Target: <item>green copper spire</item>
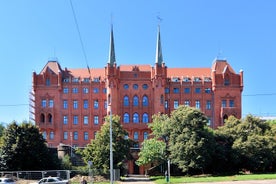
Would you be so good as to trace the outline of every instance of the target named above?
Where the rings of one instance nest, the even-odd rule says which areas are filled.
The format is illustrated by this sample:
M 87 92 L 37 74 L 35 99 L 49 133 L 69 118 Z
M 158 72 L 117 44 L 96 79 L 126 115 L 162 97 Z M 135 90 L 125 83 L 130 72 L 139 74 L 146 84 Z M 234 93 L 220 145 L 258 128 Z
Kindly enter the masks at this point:
M 113 29 L 113 25 L 111 25 L 110 41 L 110 45 L 109 56 L 108 63 L 112 66 L 116 63 L 115 54 L 114 44 Z
M 157 40 L 156 55 L 156 59 L 155 63 L 159 64 L 157 65 L 160 66 L 161 66 L 163 62 L 162 48 L 161 45 L 160 29 L 160 26 L 158 26 L 158 31 Z

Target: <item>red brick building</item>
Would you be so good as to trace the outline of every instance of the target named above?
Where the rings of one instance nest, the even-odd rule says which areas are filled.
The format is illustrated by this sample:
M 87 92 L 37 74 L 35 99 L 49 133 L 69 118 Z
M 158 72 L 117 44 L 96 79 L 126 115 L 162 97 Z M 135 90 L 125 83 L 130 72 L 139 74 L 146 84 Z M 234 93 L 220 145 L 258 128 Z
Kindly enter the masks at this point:
M 134 64 L 117 66 L 114 47 L 113 30 L 111 30 L 109 59 L 105 67 L 97 69 L 91 68 L 74 69 L 62 68 L 57 60 L 50 60 L 45 66 L 40 73 L 33 73 L 34 117 L 36 123 L 47 140 L 49 147 L 56 147 L 61 143 L 79 147 L 83 147 L 90 143 L 90 139 L 94 139 L 96 133 L 100 128 L 103 123 L 104 118 L 112 109 L 112 114 L 116 114 L 120 116 L 122 125 L 129 132 L 129 137 L 141 143 L 149 134 L 148 123 L 152 121 L 152 115 L 158 113 L 164 113 L 169 114 L 180 105 L 192 106 L 200 109 L 206 114 L 209 119 L 209 125 L 213 128 L 223 125 L 225 119 L 231 115 L 241 118 L 241 95 L 243 88 L 243 71 L 237 74 L 226 60 L 215 60 L 210 68 L 167 68 L 163 60 L 160 35 L 160 29 L 158 32 L 156 54 L 156 60 L 153 66 L 149 65 L 138 65 Z M 129 173 L 143 173 L 143 168 L 138 168 L 132 161 L 129 165 Z

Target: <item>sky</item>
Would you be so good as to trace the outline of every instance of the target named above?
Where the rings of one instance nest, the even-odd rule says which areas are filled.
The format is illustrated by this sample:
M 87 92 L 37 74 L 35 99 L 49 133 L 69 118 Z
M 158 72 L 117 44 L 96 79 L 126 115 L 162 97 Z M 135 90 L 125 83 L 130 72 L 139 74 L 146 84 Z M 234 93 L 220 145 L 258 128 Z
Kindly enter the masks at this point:
M 154 64 L 158 24 L 160 23 L 163 58 L 168 68 L 205 67 L 211 67 L 213 62 L 216 57 L 227 60 L 236 72 L 244 70 L 244 89 L 242 95 L 242 113 L 243 117 L 249 114 L 257 116 L 276 116 L 276 77 L 275 73 L 276 63 L 276 0 L 233 0 L 229 1 L 217 0 L 102 0 L 49 0 L 45 1 L 31 0 L 0 0 L 0 7 L 0 122 L 7 123 L 14 121 L 20 122 L 29 120 L 29 94 L 32 89 L 32 72 L 39 73 L 50 58 L 57 57 L 62 68 L 86 68 L 87 64 L 91 68 L 105 68 L 108 59 L 110 28 L 113 23 L 116 58 L 117 65 L 128 64 Z

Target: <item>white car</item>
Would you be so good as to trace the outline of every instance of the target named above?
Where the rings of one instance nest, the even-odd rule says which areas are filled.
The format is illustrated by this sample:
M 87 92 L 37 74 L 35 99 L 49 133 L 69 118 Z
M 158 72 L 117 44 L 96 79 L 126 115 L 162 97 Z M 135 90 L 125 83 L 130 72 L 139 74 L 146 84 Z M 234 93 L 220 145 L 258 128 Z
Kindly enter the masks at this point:
M 0 184 L 16 184 L 16 183 L 13 179 L 9 178 L 0 178 Z
M 47 178 L 42 178 L 42 179 L 35 183 L 30 183 L 33 184 L 69 184 L 69 181 L 68 180 L 64 180 L 59 177 L 45 177 Z

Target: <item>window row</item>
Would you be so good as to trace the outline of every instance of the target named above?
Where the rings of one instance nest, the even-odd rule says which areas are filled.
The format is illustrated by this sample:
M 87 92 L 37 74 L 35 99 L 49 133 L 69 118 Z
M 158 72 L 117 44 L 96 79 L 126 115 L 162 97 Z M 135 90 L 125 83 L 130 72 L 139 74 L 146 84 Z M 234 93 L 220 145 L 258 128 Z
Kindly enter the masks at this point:
M 70 132 L 67 131 L 63 132 L 63 139 L 66 140 L 79 140 L 79 133 L 78 131 Z M 44 139 L 47 140 L 48 137 L 50 141 L 51 140 L 54 140 L 55 136 L 54 131 L 50 131 L 48 136 L 46 131 L 45 130 L 42 134 Z M 84 131 L 82 136 L 83 140 L 85 140 L 87 141 L 91 139 L 89 136 L 89 133 L 86 131 Z M 134 141 L 138 141 L 139 139 L 139 133 L 135 131 L 133 135 L 133 139 Z M 143 132 L 143 140 L 144 140 L 148 139 L 149 133 L 147 132 Z M 95 131 L 93 136 L 96 137 L 97 132 Z M 127 138 L 128 138 L 128 136 L 124 137 Z
M 89 117 L 88 115 L 84 115 L 81 120 L 81 117 L 77 115 L 73 115 L 72 118 L 72 124 L 74 125 L 78 125 L 82 120 L 82 122 L 84 125 L 88 125 L 90 123 L 89 121 Z M 63 118 L 63 123 L 64 125 L 68 125 L 69 123 L 69 117 L 68 115 L 64 115 Z M 99 123 L 99 117 L 98 115 L 94 115 L 93 118 L 93 123 L 94 125 L 98 125 Z
M 190 94 L 191 92 L 191 88 L 189 87 L 187 87 L 183 89 L 183 92 L 186 94 Z M 202 93 L 202 88 L 198 87 L 199 88 L 194 88 L 194 93 L 198 94 L 201 93 Z M 173 89 L 173 93 L 175 94 L 179 94 L 180 92 L 180 88 L 176 87 L 174 88 Z M 212 92 L 211 88 L 205 88 L 204 91 L 206 94 L 210 94 Z M 165 88 L 165 93 L 168 94 L 170 93 L 170 88 Z
M 205 105 L 205 109 L 207 110 L 211 110 L 212 106 L 212 104 L 211 100 L 207 100 Z M 201 101 L 199 100 L 195 100 L 195 108 L 200 109 L 201 109 Z M 180 104 L 178 100 L 174 100 L 173 103 L 174 110 L 175 109 L 177 109 Z M 191 106 L 191 101 L 189 100 L 185 100 L 184 102 L 184 106 Z M 168 109 L 169 108 L 169 104 L 167 100 L 165 102 L 165 109 Z
M 79 93 L 79 88 L 77 87 L 75 87 L 71 89 L 73 94 L 75 94 Z M 89 92 L 89 88 L 85 87 L 83 88 L 82 89 L 82 93 L 84 94 L 88 94 Z M 63 89 L 63 93 L 66 94 L 68 94 L 70 90 L 69 89 L 68 87 L 64 87 Z M 98 94 L 100 92 L 99 88 L 95 87 L 93 89 L 93 93 L 96 94 Z M 106 94 L 107 90 L 106 88 L 103 88 L 103 94 Z
M 80 104 L 78 100 L 73 100 L 73 105 L 72 103 L 73 109 L 78 109 Z M 89 100 L 83 100 L 83 104 L 82 102 L 83 109 L 88 109 L 89 107 Z M 99 107 L 99 102 L 96 98 L 96 100 L 93 100 L 93 107 L 94 109 L 98 109 Z M 68 100 L 63 100 L 63 109 L 68 109 L 69 107 Z M 105 99 L 104 103 L 104 107 L 106 110 L 107 106 L 107 102 Z
M 50 107 L 48 108 L 53 108 L 54 104 L 54 100 L 52 99 L 47 99 L 49 100 L 43 99 L 41 101 L 41 107 L 43 108 Z
M 132 99 L 132 105 L 135 106 L 139 106 L 139 98 L 136 94 Z M 130 101 L 128 96 L 126 96 L 128 95 L 124 96 L 123 102 L 123 106 L 130 106 Z M 142 106 L 147 106 L 149 105 L 149 101 L 147 96 L 143 96 L 142 99 Z
M 197 77 L 193 77 L 193 81 L 196 82 L 202 82 L 203 79 L 204 81 L 205 82 L 210 82 L 213 80 L 209 77 L 203 77 L 205 78 Z M 173 77 L 171 78 L 172 82 L 180 82 L 181 80 L 181 78 L 179 77 Z M 181 81 L 186 82 L 191 82 L 192 80 L 192 78 L 188 77 L 183 77 L 183 80 Z
M 67 83 L 71 81 L 72 82 L 77 83 L 81 81 L 85 83 L 89 83 L 90 81 L 93 82 L 100 82 L 100 77 L 93 77 L 93 79 L 87 78 L 79 79 L 81 78 L 74 77 L 72 78 L 64 78 L 63 81 L 65 83 Z
M 149 115 L 146 113 L 145 112 L 142 116 L 142 121 L 140 121 L 140 118 L 138 113 L 134 113 L 132 116 L 132 121 L 133 123 L 137 123 L 141 122 L 144 123 L 148 123 L 149 121 Z M 123 118 L 123 122 L 126 123 L 130 123 L 131 118 L 129 114 L 130 113 L 124 113 Z
M 134 90 L 138 90 L 139 86 L 138 84 L 133 84 L 132 87 Z M 123 87 L 125 90 L 129 89 L 129 84 L 124 84 Z M 142 87 L 144 90 L 148 89 L 148 85 L 147 84 L 143 84 Z
M 223 99 L 221 102 L 221 107 L 225 108 L 225 107 L 235 107 L 235 103 L 234 100 L 229 100 L 228 102 L 228 106 L 227 105 L 227 100 Z

